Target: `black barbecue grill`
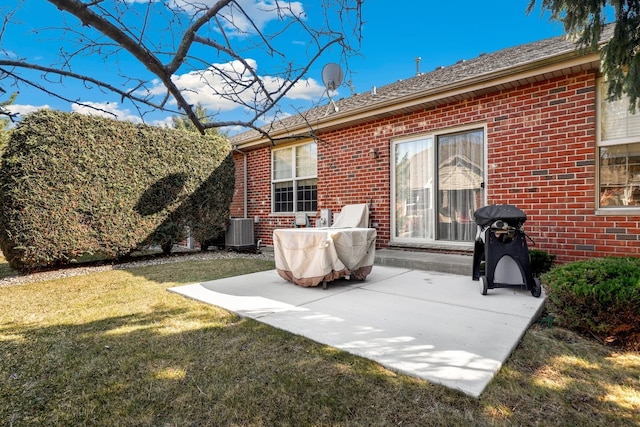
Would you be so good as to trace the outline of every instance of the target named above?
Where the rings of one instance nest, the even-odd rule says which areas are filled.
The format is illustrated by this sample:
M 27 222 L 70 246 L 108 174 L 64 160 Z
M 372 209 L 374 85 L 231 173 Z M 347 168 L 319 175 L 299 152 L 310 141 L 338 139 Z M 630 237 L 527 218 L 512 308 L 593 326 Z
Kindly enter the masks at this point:
M 486 295 L 488 289 L 507 287 L 518 287 L 530 290 L 533 297 L 539 297 L 541 293 L 541 285 L 538 278 L 534 278 L 531 271 L 529 254 L 523 225 L 527 218 L 523 211 L 512 205 L 489 205 L 475 211 L 474 216 L 479 229 L 474 246 L 472 279 L 481 281 L 481 295 Z M 481 266 L 483 260 L 485 264 L 484 275 L 481 275 Z

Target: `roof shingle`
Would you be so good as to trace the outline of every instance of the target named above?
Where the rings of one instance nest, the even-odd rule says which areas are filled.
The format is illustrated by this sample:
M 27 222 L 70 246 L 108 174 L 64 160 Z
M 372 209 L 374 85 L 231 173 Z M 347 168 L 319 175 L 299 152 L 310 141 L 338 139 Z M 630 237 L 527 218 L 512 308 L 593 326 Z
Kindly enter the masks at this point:
M 335 101 L 337 112 L 329 105 L 316 106 L 306 111 L 276 121 L 262 128 L 276 134 L 283 131 L 308 124 L 317 124 L 340 117 L 345 117 L 366 110 L 373 110 L 380 106 L 401 102 L 406 99 L 413 98 L 435 93 L 457 86 L 462 87 L 470 82 L 490 78 L 502 73 L 506 74 L 530 66 L 539 66 L 540 63 L 558 61 L 585 55 L 571 39 L 564 35 L 504 49 L 493 53 L 483 54 L 470 60 L 459 61 L 452 65 L 438 68 L 432 71 L 376 88 L 375 92 L 365 92 Z M 262 135 L 254 129 L 231 137 L 231 142 L 236 145 L 263 139 Z M 606 36 L 611 33 L 612 25 L 605 28 Z

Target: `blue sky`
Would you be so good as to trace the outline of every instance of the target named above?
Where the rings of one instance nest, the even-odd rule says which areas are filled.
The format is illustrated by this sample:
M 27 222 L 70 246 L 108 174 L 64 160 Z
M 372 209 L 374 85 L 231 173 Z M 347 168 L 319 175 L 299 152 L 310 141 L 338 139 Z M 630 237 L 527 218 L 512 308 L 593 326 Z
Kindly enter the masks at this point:
M 469 59 L 505 48 L 563 34 L 562 24 L 548 21 L 548 15 L 542 17 L 539 7 L 527 16 L 526 11 L 529 0 L 505 0 L 496 2 L 458 1 L 454 3 L 421 1 L 389 2 L 366 0 L 363 4 L 363 36 L 359 56 L 350 60 L 350 86 L 344 84 L 338 88 L 335 97 L 348 97 L 352 92 L 359 93 L 416 75 L 416 57 L 420 57 L 420 72 L 429 72 L 439 66 L 447 66 L 463 59 Z M 29 0 L 13 20 L 20 25 L 9 25 L 0 44 L 0 55 L 15 55 L 48 65 L 47 60 L 60 49 L 60 41 L 41 31 L 36 38 L 32 31 L 36 28 L 62 25 L 62 13 L 48 3 Z M 306 76 L 305 85 L 283 101 L 283 108 L 310 108 L 314 102 L 328 102 L 324 94 L 321 79 L 321 67 L 328 62 L 341 62 L 330 50 Z M 118 114 L 122 119 L 139 120 L 133 106 L 121 103 L 118 96 L 96 90 L 88 90 L 78 83 L 66 82 L 63 91 L 72 99 L 79 99 L 88 104 L 93 103 Z M 45 107 L 67 111 L 83 109 L 70 103 L 53 98 L 40 91 L 22 87 L 14 108 L 24 114 L 34 109 Z M 125 56 L 105 61 L 98 57 L 87 56 L 79 70 L 100 77 L 126 72 L 144 72 L 136 63 Z M 193 102 L 203 102 L 209 110 L 217 109 L 230 119 L 243 117 L 242 109 L 231 109 L 203 96 L 198 98 L 194 95 Z M 260 71 L 264 70 L 267 77 L 270 69 L 269 58 L 254 56 L 250 59 L 255 60 Z M 145 116 L 147 122 L 160 123 L 172 114 L 152 113 Z M 301 2 L 312 22 L 315 2 Z M 302 48 L 291 39 L 290 54 L 294 55 Z M 77 29 L 77 21 L 72 16 L 65 21 Z M 183 75 L 180 80 L 187 86 L 189 75 Z M 6 13 L 8 6 L 0 6 L 0 13 Z M 11 93 L 14 89 L 5 85 L 4 89 Z M 242 0 L 247 5 L 255 0 Z

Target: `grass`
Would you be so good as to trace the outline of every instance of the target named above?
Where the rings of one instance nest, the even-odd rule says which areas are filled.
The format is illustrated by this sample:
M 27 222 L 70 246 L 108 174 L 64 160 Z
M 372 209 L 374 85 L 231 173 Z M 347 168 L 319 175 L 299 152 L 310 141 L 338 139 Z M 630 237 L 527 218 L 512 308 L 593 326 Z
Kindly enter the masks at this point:
M 455 426 L 526 426 L 531 425 L 640 426 L 640 353 L 616 351 L 559 328 L 534 325 L 479 400 L 444 387 L 389 371 L 373 362 L 166 291 L 168 287 L 274 268 L 272 262 L 246 259 L 204 260 L 105 272 L 0 289 L 0 425 L 13 426 L 348 426 L 407 426 L 430 425 Z

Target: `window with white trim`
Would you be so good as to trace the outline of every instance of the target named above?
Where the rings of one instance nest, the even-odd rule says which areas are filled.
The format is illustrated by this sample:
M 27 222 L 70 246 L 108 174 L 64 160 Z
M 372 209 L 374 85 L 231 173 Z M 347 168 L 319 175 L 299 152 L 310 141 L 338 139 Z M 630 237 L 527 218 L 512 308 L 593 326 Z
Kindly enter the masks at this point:
M 484 173 L 485 128 L 473 126 L 439 133 L 421 135 L 392 141 L 392 199 L 394 203 L 391 226 L 393 243 L 429 243 L 437 241 L 462 242 L 470 242 L 474 240 L 477 229 L 472 213 L 484 204 Z
M 599 207 L 603 209 L 640 208 L 640 110 L 634 114 L 630 113 L 628 99 L 624 98 L 613 102 L 607 101 L 606 96 L 607 86 L 605 81 L 599 81 L 599 117 L 600 123 L 598 137 L 599 176 Z
M 272 212 L 277 213 L 317 212 L 317 146 L 315 142 L 304 144 L 275 149 L 272 152 Z

